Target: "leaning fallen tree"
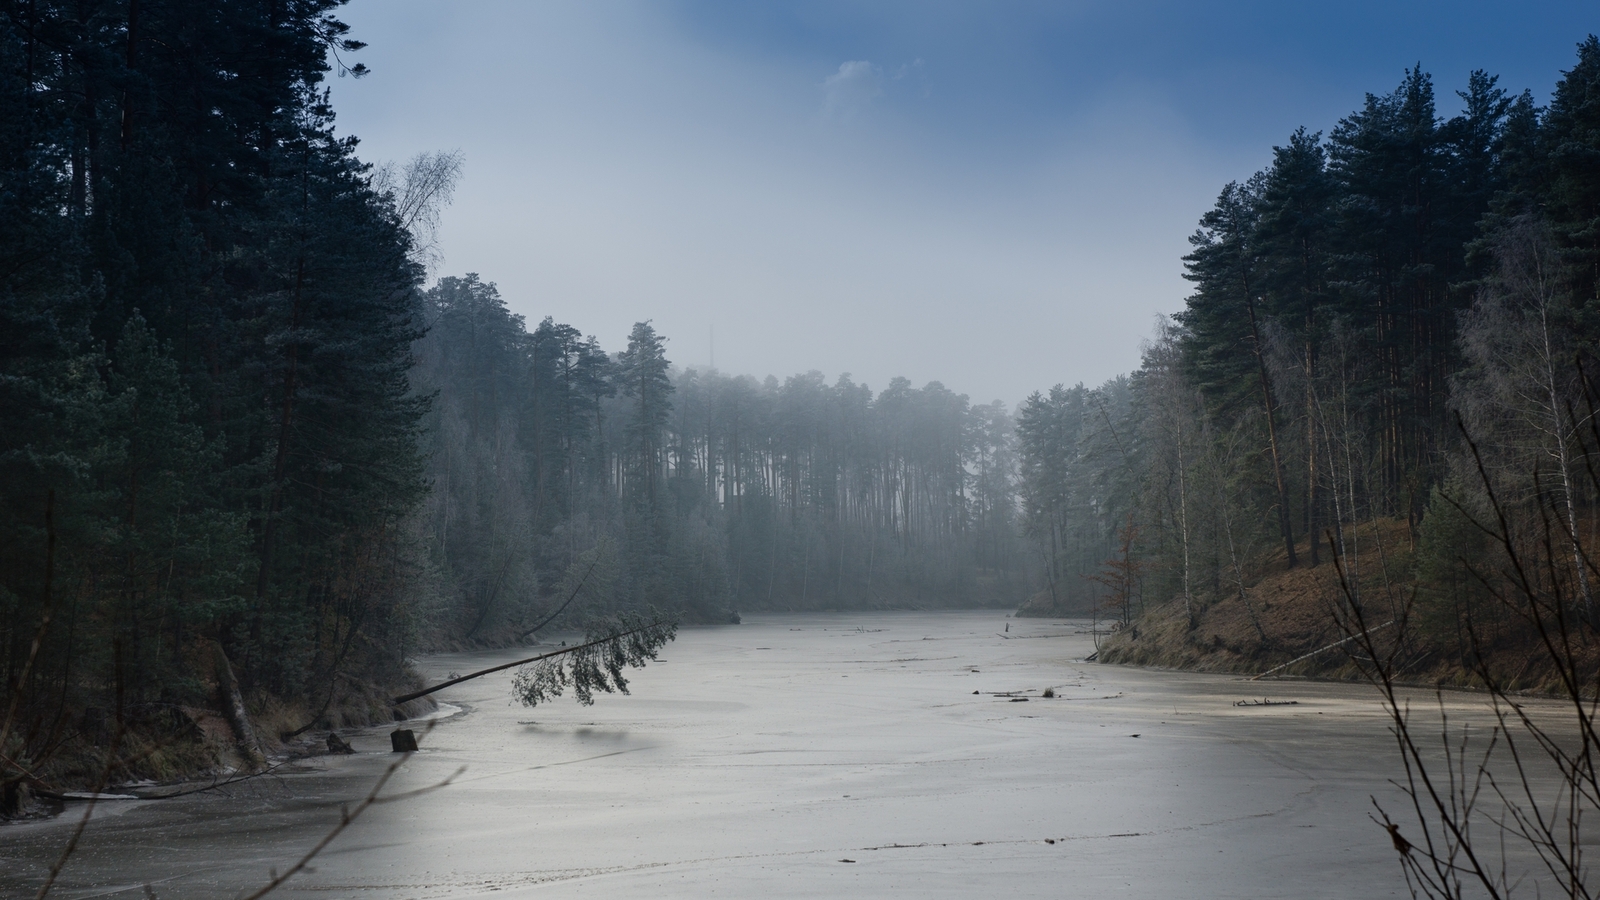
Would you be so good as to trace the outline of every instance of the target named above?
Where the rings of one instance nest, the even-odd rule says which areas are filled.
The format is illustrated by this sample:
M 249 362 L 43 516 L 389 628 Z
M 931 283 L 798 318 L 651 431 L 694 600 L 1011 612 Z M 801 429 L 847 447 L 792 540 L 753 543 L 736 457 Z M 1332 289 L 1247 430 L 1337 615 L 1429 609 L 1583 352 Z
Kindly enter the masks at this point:
M 678 624 L 674 618 L 656 618 L 627 613 L 599 620 L 586 629 L 587 642 L 473 672 L 394 698 L 391 703 L 398 705 L 482 676 L 514 668 L 532 666 L 516 674 L 512 693 L 525 705 L 530 707 L 561 695 L 567 687 L 572 687 L 576 698 L 582 705 L 592 705 L 594 691 L 629 693 L 627 680 L 622 673 L 625 668 L 641 668 L 658 657 L 660 649 L 675 637 Z

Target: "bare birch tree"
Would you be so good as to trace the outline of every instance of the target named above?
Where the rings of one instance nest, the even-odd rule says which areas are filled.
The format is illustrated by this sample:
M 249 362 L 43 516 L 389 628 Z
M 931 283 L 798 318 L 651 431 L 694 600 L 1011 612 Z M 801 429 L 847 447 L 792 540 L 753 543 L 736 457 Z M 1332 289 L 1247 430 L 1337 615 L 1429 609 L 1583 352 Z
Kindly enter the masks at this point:
M 1468 365 L 1455 380 L 1455 402 L 1471 432 L 1478 438 L 1488 473 L 1503 498 L 1515 504 L 1526 499 L 1526 491 L 1553 491 L 1550 506 L 1558 512 L 1585 615 L 1593 622 L 1596 614 L 1579 535 L 1579 508 L 1584 499 L 1574 471 L 1584 463 L 1579 433 L 1589 425 L 1589 413 L 1582 397 L 1581 373 L 1574 365 L 1570 306 L 1559 281 L 1560 264 L 1547 224 L 1524 215 L 1499 232 L 1492 246 L 1496 267 L 1461 323 L 1460 342 Z
M 435 273 L 444 260 L 437 236 L 443 211 L 449 205 L 462 175 L 464 160 L 461 150 L 419 153 L 403 165 L 388 161 L 374 168 L 370 183 L 375 192 L 390 199 L 400 224 L 411 236 L 410 256 L 412 261 L 422 266 L 430 276 Z

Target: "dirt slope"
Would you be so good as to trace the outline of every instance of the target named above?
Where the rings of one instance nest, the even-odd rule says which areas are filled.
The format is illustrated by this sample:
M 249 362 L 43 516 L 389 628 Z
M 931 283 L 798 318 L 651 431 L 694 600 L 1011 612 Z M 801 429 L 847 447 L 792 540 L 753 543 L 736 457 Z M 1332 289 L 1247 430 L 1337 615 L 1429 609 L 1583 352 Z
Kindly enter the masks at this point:
M 1307 546 L 1297 547 L 1301 565 L 1289 570 L 1282 552 L 1261 562 L 1254 574 L 1247 575 L 1244 599 L 1234 590 L 1213 597 L 1197 596 L 1190 603 L 1196 626 L 1187 628 L 1185 604 L 1181 595 L 1151 609 L 1103 641 L 1098 660 L 1105 662 L 1248 674 L 1260 674 L 1341 640 L 1344 636 L 1334 621 L 1333 611 L 1346 600 L 1339 573 L 1324 551 L 1321 566 L 1309 568 Z M 1359 564 L 1359 587 L 1364 606 L 1379 623 L 1392 619 L 1391 610 L 1408 589 L 1414 545 L 1404 521 L 1383 520 L 1363 526 L 1346 535 Z M 1276 674 L 1340 678 L 1356 675 L 1346 653 L 1336 647 L 1289 666 Z

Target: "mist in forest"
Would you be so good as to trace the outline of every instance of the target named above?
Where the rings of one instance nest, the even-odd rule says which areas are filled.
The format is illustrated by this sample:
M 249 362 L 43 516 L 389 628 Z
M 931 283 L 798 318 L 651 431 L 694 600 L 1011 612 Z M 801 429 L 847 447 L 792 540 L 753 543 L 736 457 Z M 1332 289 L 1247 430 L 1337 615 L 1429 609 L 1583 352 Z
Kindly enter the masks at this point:
M 471 276 L 445 278 L 421 296 L 432 326 L 418 346 L 416 378 L 438 394 L 428 419 L 429 478 L 436 485 L 422 513 L 467 635 L 513 634 L 545 605 L 545 594 L 564 594 L 591 570 L 584 602 L 604 607 L 644 604 L 681 607 L 703 622 L 736 618 L 737 609 L 911 608 L 1014 605 L 1027 583 L 1013 495 L 1015 465 L 1011 418 L 1003 403 L 980 405 L 936 382 L 917 387 L 901 377 L 877 390 L 843 376 L 830 384 L 817 372 L 764 380 L 671 364 L 664 339 L 648 322 L 635 325 L 624 346 L 610 353 L 572 327 L 547 318 L 532 328 L 510 312 L 493 284 Z

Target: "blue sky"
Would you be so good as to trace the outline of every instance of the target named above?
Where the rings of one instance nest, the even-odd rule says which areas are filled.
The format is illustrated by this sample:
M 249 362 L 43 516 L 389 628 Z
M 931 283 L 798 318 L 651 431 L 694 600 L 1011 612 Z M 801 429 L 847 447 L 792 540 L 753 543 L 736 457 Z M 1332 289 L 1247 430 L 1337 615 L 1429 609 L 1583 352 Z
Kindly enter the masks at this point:
M 812 368 L 882 387 L 895 374 L 1011 404 L 1054 383 L 1096 382 L 1133 368 L 1156 315 L 1182 308 L 1185 240 L 1224 183 L 1256 171 L 1296 126 L 1325 131 L 1370 93 L 1389 92 L 1415 63 L 1434 75 L 1442 114 L 1452 114 L 1469 70 L 1483 68 L 1543 103 L 1583 36 L 1600 30 L 1600 8 L 1593 4 L 1349 3 L 781 3 L 354 0 L 345 10 L 372 76 L 333 82 L 341 130 L 361 136 L 363 157 L 378 162 L 435 150 L 462 150 L 466 175 L 443 225 L 444 275 L 476 270 L 531 322 L 550 314 L 619 349 L 632 322 L 651 318 L 680 366 L 715 365 L 724 371 L 781 377 Z

